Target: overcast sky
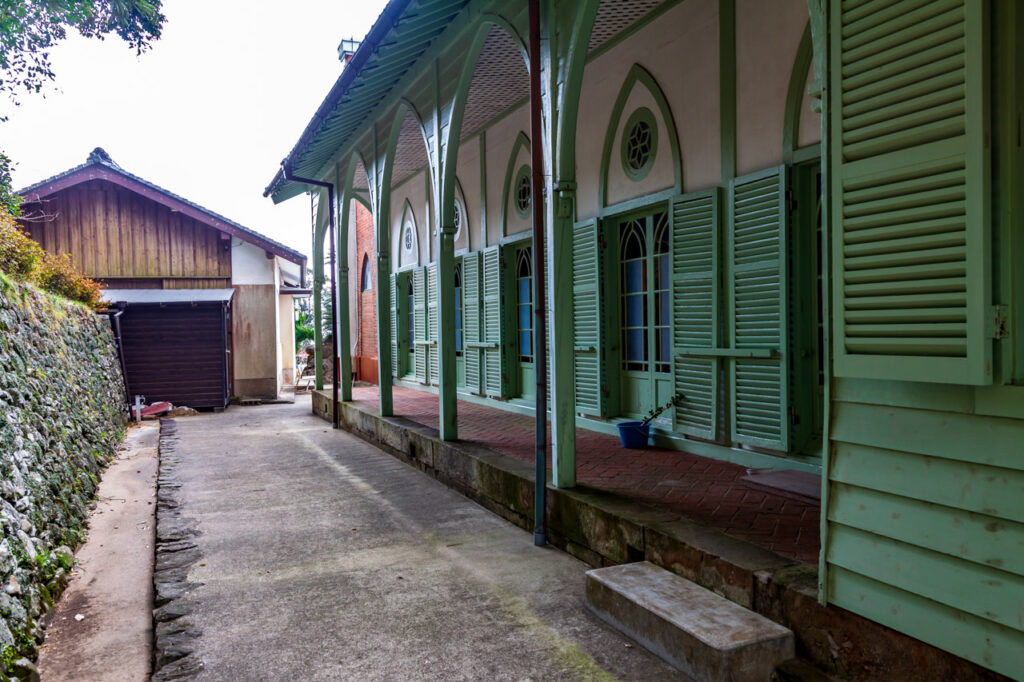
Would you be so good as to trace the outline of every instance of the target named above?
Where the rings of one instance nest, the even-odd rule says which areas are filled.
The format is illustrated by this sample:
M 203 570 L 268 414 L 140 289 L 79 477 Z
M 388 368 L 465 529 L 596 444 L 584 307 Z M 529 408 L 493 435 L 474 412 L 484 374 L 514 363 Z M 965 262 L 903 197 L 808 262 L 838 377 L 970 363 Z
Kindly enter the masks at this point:
M 123 169 L 305 253 L 310 254 L 309 200 L 304 194 L 275 207 L 262 192 L 342 70 L 336 51 L 342 38 L 363 38 L 385 5 L 384 0 L 214 0 L 165 0 L 163 11 L 167 17 L 162 36 L 149 51 L 138 56 L 116 36 L 101 41 L 85 39 L 75 33 L 51 52 L 56 81 L 44 95 L 23 94 L 20 107 L 0 100 L 0 110 L 11 118 L 0 126 L 0 148 L 15 160 L 14 187 L 19 189 L 84 162 L 93 147 L 103 147 Z

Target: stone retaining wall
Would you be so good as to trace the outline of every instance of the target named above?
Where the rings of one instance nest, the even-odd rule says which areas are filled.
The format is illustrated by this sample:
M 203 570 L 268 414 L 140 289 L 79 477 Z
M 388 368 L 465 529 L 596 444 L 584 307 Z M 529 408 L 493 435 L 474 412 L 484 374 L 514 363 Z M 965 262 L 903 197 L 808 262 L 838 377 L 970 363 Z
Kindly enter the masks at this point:
M 72 549 L 84 538 L 87 515 L 102 471 L 122 438 L 126 424 L 124 383 L 108 319 L 81 306 L 0 277 L 0 582 L 0 679 L 35 679 L 33 663 L 43 634 L 40 619 L 66 584 L 73 559 Z

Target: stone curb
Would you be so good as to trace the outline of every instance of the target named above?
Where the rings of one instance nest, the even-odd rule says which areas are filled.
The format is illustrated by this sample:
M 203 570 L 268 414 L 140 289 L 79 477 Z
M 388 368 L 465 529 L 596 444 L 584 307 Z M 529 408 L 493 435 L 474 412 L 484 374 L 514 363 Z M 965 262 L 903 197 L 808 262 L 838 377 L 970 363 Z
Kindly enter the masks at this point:
M 160 421 L 159 462 L 157 485 L 156 534 L 153 580 L 154 584 L 154 636 L 153 681 L 192 680 L 204 670 L 203 662 L 194 654 L 194 642 L 201 633 L 189 617 L 194 607 L 187 594 L 200 584 L 189 581 L 190 568 L 200 559 L 199 549 L 193 540 L 199 535 L 195 520 L 182 514 L 181 484 L 176 477 L 175 470 L 180 461 L 177 455 L 177 425 L 173 419 L 164 419 Z

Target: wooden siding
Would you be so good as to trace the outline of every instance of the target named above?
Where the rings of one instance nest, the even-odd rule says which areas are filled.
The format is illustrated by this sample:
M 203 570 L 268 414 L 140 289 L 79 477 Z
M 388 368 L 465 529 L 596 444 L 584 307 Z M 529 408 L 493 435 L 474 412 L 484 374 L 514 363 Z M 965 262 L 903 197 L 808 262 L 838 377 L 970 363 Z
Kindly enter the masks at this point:
M 109 289 L 220 289 L 232 287 L 230 278 L 191 278 L 187 277 L 177 278 L 163 278 L 152 277 L 148 278 L 97 278 L 103 287 Z
M 1000 389 L 837 378 L 834 385 L 831 461 L 829 468 L 826 555 L 829 601 L 1010 676 L 1024 674 L 1019 652 L 1024 650 L 1024 515 L 1019 504 L 1024 495 L 1024 412 L 1015 408 L 1018 419 L 985 413 L 989 393 Z M 1023 388 L 1014 397 L 1001 396 L 1000 402 L 1024 403 Z
M 52 219 L 42 222 L 23 223 L 26 232 L 48 252 L 70 255 L 73 263 L 88 276 L 98 279 L 183 278 L 216 279 L 218 285 L 231 277 L 230 241 L 221 237 L 223 233 L 104 180 L 92 180 L 55 193 L 39 204 L 26 206 L 26 213 L 39 210 Z M 163 283 L 161 288 L 182 288 Z

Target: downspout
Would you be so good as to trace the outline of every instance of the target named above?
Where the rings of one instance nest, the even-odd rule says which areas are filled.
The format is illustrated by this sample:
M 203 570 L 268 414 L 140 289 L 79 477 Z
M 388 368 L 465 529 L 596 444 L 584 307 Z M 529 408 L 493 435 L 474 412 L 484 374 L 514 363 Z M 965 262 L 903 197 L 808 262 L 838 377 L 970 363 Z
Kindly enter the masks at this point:
M 339 302 L 337 298 L 336 266 L 335 233 L 334 187 L 333 183 L 295 176 L 290 173 L 286 164 L 282 164 L 282 176 L 285 181 L 291 181 L 326 188 L 328 193 L 329 229 L 330 234 L 329 251 L 330 276 L 332 297 L 332 332 L 334 351 L 333 355 L 332 400 L 332 424 L 334 428 L 339 428 L 339 398 L 340 368 L 339 355 L 340 351 L 338 319 Z
M 112 308 L 102 312 L 102 314 L 108 315 L 115 341 L 115 346 L 117 350 L 120 364 L 122 371 L 122 377 L 126 394 L 126 410 L 131 417 L 131 408 L 132 398 L 126 368 L 126 364 L 122 340 L 119 317 L 124 313 L 124 307 L 118 307 L 114 313 Z
M 546 523 L 545 519 L 546 495 L 547 407 L 547 361 L 545 287 L 544 192 L 544 160 L 542 147 L 541 54 L 541 36 L 539 0 L 529 0 L 529 56 L 531 143 L 533 230 L 534 310 L 535 322 L 534 346 L 536 354 L 535 428 L 534 533 L 534 546 L 544 546 L 546 542 Z

